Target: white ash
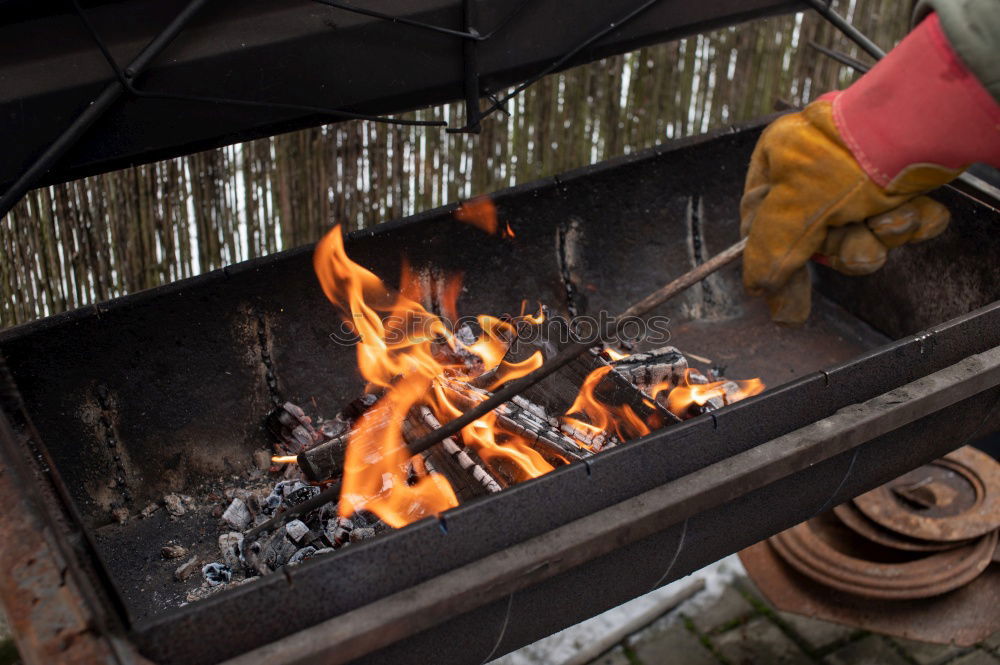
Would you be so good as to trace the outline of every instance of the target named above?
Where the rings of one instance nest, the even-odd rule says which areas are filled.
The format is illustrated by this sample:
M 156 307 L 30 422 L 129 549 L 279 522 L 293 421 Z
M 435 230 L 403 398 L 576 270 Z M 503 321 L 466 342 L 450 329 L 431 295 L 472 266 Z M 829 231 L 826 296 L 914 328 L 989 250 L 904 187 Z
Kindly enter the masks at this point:
M 302 544 L 302 543 L 310 533 L 309 527 L 303 522 L 297 519 L 288 522 L 285 527 L 288 536 L 295 544 Z
M 214 562 L 205 565 L 202 569 L 202 574 L 206 582 L 212 586 L 216 586 L 230 582 L 233 577 L 233 571 L 228 566 Z
M 245 502 L 236 496 L 232 501 L 223 514 L 222 519 L 230 528 L 239 531 L 246 530 L 252 522 L 253 518 Z

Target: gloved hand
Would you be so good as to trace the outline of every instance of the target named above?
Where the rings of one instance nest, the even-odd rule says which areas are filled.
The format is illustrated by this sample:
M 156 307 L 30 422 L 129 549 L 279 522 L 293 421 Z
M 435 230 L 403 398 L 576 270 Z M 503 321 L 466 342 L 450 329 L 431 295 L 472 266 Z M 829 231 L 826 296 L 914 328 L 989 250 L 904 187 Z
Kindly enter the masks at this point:
M 949 222 L 949 211 L 923 194 L 952 180 L 973 161 L 1000 161 L 1000 106 L 952 51 L 933 13 L 878 65 L 843 93 L 827 94 L 800 112 L 781 117 L 764 131 L 752 156 L 741 206 L 741 232 L 749 238 L 743 259 L 744 283 L 750 294 L 766 296 L 774 321 L 793 324 L 805 321 L 810 310 L 811 285 L 805 264 L 812 256 L 842 272 L 855 275 L 873 272 L 885 263 L 888 250 L 909 242 L 924 241 L 941 233 Z

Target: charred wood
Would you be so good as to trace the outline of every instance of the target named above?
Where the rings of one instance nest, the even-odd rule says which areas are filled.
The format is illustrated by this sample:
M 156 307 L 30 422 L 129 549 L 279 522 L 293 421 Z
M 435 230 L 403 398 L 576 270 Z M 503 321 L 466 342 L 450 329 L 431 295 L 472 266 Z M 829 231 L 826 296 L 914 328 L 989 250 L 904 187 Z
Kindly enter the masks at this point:
M 538 452 L 548 463 L 558 466 L 588 456 L 589 452 L 583 449 L 572 440 L 558 430 L 558 421 L 551 420 L 544 408 L 519 396 L 495 409 L 497 415 L 496 424 L 498 429 L 520 438 Z M 472 385 L 447 380 L 442 383 L 451 402 L 464 411 L 469 409 L 489 397 L 489 393 Z
M 664 382 L 668 382 L 672 385 L 677 386 L 683 381 L 685 372 L 688 368 L 687 360 L 676 348 L 668 346 L 647 352 L 634 354 L 618 360 L 613 360 L 609 362 L 615 371 L 640 390 L 649 395 L 653 394 L 653 389 Z
M 455 460 L 462 469 L 467 473 L 489 493 L 499 492 L 503 487 L 495 476 L 488 471 L 486 467 L 474 459 L 474 454 L 469 448 L 460 446 L 454 438 L 448 437 L 441 442 L 442 449 Z M 422 435 L 434 429 L 440 428 L 441 424 L 428 407 L 419 407 L 419 422 L 423 430 L 418 435 Z
M 348 434 L 343 434 L 311 449 L 300 453 L 297 458 L 299 466 L 307 478 L 317 482 L 342 475 L 343 469 L 343 464 L 348 443 Z

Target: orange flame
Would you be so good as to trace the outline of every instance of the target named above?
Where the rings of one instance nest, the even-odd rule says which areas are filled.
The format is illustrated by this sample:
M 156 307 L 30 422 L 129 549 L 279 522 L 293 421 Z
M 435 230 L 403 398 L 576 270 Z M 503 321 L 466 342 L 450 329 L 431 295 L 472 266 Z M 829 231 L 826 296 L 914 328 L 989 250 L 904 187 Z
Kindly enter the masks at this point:
M 459 501 L 445 478 L 414 462 L 403 438 L 403 421 L 426 405 L 443 424 L 462 413 L 441 389 L 441 377 L 467 382 L 484 370 L 495 370 L 496 381 L 506 382 L 529 371 L 541 362 L 540 354 L 518 364 L 502 361 L 518 324 L 482 314 L 475 319 L 482 333 L 472 342 L 460 340 L 439 317 L 426 310 L 418 301 L 424 297 L 422 284 L 410 266 L 404 264 L 400 293 L 391 293 L 379 278 L 347 257 L 339 225 L 320 241 L 314 255 L 314 267 L 325 295 L 344 312 L 359 338 L 356 350 L 359 370 L 368 383 L 368 390 L 381 389 L 383 397 L 357 420 L 349 436 L 345 458 L 339 514 L 346 517 L 362 509 L 373 512 L 392 527 L 399 527 L 457 505 Z M 475 450 L 488 466 L 492 464 L 517 480 L 542 475 L 553 468 L 525 441 L 494 429 L 496 416 L 491 414 L 465 428 L 461 434 L 464 443 Z M 443 344 L 458 354 L 474 355 L 481 361 L 475 372 L 463 363 L 439 360 L 433 350 Z M 452 315 L 461 286 L 458 279 L 449 277 L 445 283 L 442 311 Z
M 497 234 L 499 228 L 499 224 L 496 207 L 492 200 L 486 196 L 479 196 L 463 203 L 454 213 L 455 219 L 472 225 L 492 235 Z M 501 237 L 513 238 L 515 235 L 508 222 L 500 232 Z
M 605 347 L 603 350 L 606 355 L 613 361 L 617 361 L 628 357 L 627 354 L 622 353 L 618 351 L 611 347 Z
M 648 434 L 651 430 L 634 411 L 629 405 L 610 406 L 600 401 L 595 394 L 596 388 L 612 369 L 608 364 L 593 370 L 585 379 L 575 400 L 561 420 L 573 430 L 590 438 L 592 443 L 581 441 L 584 446 L 596 451 L 602 448 L 608 434 L 615 434 L 622 442 Z M 573 415 L 583 415 L 585 420 Z
M 696 370 L 689 368 L 684 371 L 683 379 L 679 385 L 673 386 L 668 382 L 661 383 L 652 390 L 654 398 L 660 393 L 666 391 L 667 409 L 676 415 L 681 417 L 687 413 L 692 405 L 704 406 L 711 399 L 720 399 L 727 405 L 758 394 L 765 389 L 765 384 L 758 378 L 740 381 L 726 380 L 704 383 L 697 383 L 691 380 L 692 375 Z

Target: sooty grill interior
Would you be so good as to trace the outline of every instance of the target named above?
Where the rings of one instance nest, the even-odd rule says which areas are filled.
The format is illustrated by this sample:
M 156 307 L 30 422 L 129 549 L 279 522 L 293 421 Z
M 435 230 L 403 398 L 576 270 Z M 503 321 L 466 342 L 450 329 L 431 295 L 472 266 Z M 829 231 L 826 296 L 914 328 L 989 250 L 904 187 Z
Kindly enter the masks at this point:
M 273 484 L 276 475 L 255 471 L 254 453 L 272 450 L 264 419 L 287 400 L 315 414 L 334 414 L 363 389 L 353 350 L 330 338 L 340 319 L 317 285 L 309 248 L 300 248 L 3 332 L 0 345 L 41 436 L 97 547 L 140 643 L 163 662 L 209 662 L 336 614 L 420 579 L 559 524 L 570 514 L 557 505 L 524 506 L 577 471 L 569 467 L 455 511 L 448 530 L 424 522 L 300 566 L 339 582 L 328 594 L 299 594 L 300 613 L 242 644 L 206 648 L 196 656 L 171 642 L 170 635 L 191 634 L 195 614 L 247 598 L 246 586 L 182 608 L 192 586 L 173 579 L 177 561 L 162 558 L 161 547 L 174 542 L 209 560 L 218 559 L 218 505 L 227 503 L 226 489 L 245 486 L 255 473 Z M 451 207 L 352 234 L 346 247 L 352 258 L 394 285 L 402 262 L 464 274 L 460 314 L 519 312 L 523 300 L 545 303 L 557 313 L 614 313 L 738 239 L 738 203 L 745 167 L 759 127 L 679 143 L 498 193 L 494 198 L 502 221 L 512 226 L 516 238 L 501 241 L 453 221 Z M 1000 215 L 955 193 L 942 190 L 937 196 L 953 210 L 954 221 L 944 236 L 928 244 L 897 250 L 877 275 L 848 279 L 817 267 L 813 316 L 802 328 L 779 328 L 770 323 L 764 305 L 743 295 L 737 266 L 723 270 L 661 309 L 670 318 L 671 346 L 721 366 L 731 378 L 761 377 L 770 390 L 808 373 L 844 363 L 896 339 L 994 302 L 1000 295 L 1000 247 L 990 235 Z M 639 491 L 655 479 L 637 472 L 634 487 L 607 487 L 593 497 L 571 496 L 576 514 Z M 175 520 L 162 508 L 143 520 L 135 518 L 144 507 L 172 492 L 190 496 L 194 502 Z M 290 592 L 284 581 L 259 581 L 258 601 L 282 602 Z M 568 615 L 510 638 L 512 644 L 582 617 Z M 448 548 L 437 563 L 413 556 L 408 544 L 419 541 L 422 548 Z M 664 465 L 675 467 L 669 436 L 657 442 Z M 482 531 L 461 541 L 454 534 L 473 519 Z M 501 506 L 514 507 L 515 524 L 496 519 Z M 259 620 L 263 610 L 244 610 L 246 622 Z M 118 524 L 115 511 L 124 507 L 132 517 Z M 794 407 L 808 414 L 810 403 Z

